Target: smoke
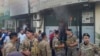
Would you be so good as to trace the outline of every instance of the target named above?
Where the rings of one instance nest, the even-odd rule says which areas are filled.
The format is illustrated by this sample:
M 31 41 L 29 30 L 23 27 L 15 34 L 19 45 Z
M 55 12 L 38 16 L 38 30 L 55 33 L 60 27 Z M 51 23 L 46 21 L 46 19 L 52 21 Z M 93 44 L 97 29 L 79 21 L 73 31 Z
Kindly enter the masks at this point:
M 69 12 L 68 8 L 65 6 L 61 6 L 63 7 L 59 7 L 53 8 L 53 10 L 55 14 L 57 20 L 61 20 L 68 21 L 70 13 Z

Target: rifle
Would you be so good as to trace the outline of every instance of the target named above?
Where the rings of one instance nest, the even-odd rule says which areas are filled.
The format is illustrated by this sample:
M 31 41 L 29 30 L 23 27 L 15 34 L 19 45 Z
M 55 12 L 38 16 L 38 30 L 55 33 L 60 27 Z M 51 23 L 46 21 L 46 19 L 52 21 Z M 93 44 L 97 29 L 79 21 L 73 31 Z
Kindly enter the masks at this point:
M 45 45 L 46 56 L 48 55 L 47 52 L 46 46 Z
M 17 51 L 19 51 L 20 43 L 20 37 L 17 41 L 16 47 Z
M 30 45 L 29 50 L 31 53 L 31 49 L 33 45 L 33 43 L 34 42 L 30 41 Z

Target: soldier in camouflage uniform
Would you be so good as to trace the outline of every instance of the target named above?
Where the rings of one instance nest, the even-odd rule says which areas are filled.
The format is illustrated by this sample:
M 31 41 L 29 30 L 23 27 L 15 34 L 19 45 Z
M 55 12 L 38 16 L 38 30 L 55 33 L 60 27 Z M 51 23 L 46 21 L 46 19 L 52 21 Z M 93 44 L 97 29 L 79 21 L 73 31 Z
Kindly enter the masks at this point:
M 90 36 L 88 33 L 85 33 L 83 36 L 83 38 L 84 42 L 80 44 L 80 46 L 79 53 L 80 51 L 79 56 L 95 56 L 96 53 L 98 53 L 99 55 L 100 56 L 100 52 L 100 48 L 99 48 L 93 44 L 91 44 L 89 40 Z
M 29 37 L 25 39 L 22 44 L 21 47 L 22 50 L 21 50 L 24 55 L 29 56 L 39 56 L 39 52 L 40 54 L 38 46 L 38 41 L 34 36 L 34 32 L 31 30 L 27 30 L 26 32 L 26 36 Z
M 40 54 L 42 56 L 51 56 L 52 55 L 51 52 L 50 46 L 47 40 L 47 37 L 45 33 L 42 33 L 42 40 L 39 44 Z
M 11 33 L 10 35 L 10 39 L 11 41 L 5 44 L 3 50 L 3 56 L 6 56 L 10 53 L 14 51 L 17 51 L 16 45 L 17 39 L 17 33 Z
M 70 56 L 77 56 L 78 52 L 77 54 L 77 47 L 78 43 L 77 38 L 75 35 L 74 36 L 71 29 L 67 29 L 66 31 L 67 37 L 66 44 L 68 48 L 67 53 L 68 51 L 67 55 Z
M 55 52 L 55 56 L 65 56 L 64 44 L 59 41 L 59 31 L 56 30 L 54 35 L 56 36 L 54 37 L 52 43 L 54 44 L 52 45 Z

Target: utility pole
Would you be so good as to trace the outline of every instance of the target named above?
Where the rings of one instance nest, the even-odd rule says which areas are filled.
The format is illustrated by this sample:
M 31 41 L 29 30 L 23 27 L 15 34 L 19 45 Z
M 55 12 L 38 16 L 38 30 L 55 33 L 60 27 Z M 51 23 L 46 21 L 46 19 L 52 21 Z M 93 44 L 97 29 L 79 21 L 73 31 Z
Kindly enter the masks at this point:
M 27 18 L 28 22 L 28 27 L 31 28 L 31 18 L 30 14 L 31 16 L 30 9 L 30 0 L 28 0 L 28 20 Z

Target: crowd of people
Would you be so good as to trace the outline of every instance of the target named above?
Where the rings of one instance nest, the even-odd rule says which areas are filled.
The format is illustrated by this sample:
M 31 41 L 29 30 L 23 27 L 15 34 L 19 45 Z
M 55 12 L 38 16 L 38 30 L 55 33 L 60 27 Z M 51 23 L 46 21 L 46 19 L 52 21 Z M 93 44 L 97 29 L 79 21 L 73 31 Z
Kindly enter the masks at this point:
M 26 30 L 20 30 L 20 32 L 16 33 L 18 32 L 12 32 L 8 30 L 0 30 L 0 56 L 95 56 L 96 53 L 100 56 L 100 48 L 95 45 L 91 43 L 90 42 L 90 35 L 88 33 L 84 33 L 83 36 L 83 41 L 80 45 L 79 42 L 77 40 L 77 36 L 76 36 L 72 33 L 72 29 L 67 29 L 65 30 L 66 36 L 66 41 L 64 42 L 63 43 L 60 39 L 60 34 L 59 30 L 55 30 L 53 34 L 51 36 L 53 37 L 50 37 L 50 42 L 48 42 L 48 39 L 46 33 L 44 32 L 39 31 L 38 33 L 37 33 L 32 30 L 28 29 L 29 30 L 24 31 Z M 79 47 L 78 49 L 78 45 L 79 43 Z

